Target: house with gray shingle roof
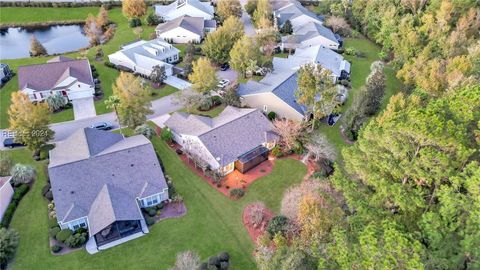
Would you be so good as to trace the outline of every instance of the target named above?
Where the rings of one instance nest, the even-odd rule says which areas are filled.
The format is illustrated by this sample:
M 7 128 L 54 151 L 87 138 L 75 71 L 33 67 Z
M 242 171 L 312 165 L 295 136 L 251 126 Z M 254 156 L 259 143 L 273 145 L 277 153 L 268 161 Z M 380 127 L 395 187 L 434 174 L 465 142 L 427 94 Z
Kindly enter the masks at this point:
M 172 3 L 168 5 L 155 5 L 155 13 L 164 20 L 167 21 L 173 20 L 179 17 L 186 15 L 193 17 L 201 17 L 207 20 L 212 20 L 214 16 L 214 9 L 210 2 L 211 1 L 203 2 L 196 0 L 177 0 Z
M 30 101 L 43 101 L 49 96 L 55 94 L 59 94 L 69 100 L 74 100 L 86 98 L 92 98 L 95 92 L 93 78 L 90 66 L 89 59 L 84 59 L 76 60 L 66 57 L 60 56 L 51 59 L 44 64 L 38 64 L 18 67 L 18 84 L 19 90 L 28 95 Z
M 329 49 L 322 46 L 313 46 L 295 50 L 294 54 L 285 58 L 273 57 L 273 72 L 268 74 L 259 81 L 250 80 L 245 83 L 239 84 L 238 93 L 242 101 L 242 105 L 261 109 L 266 113 L 273 111 L 281 117 L 293 120 L 300 121 L 304 120 L 307 109 L 304 105 L 297 103 L 295 94 L 298 88 L 297 79 L 297 73 L 301 66 L 308 64 L 314 65 L 316 69 L 320 68 L 325 69 L 331 72 L 332 81 L 336 82 L 340 79 L 349 79 L 350 75 L 350 63 L 344 59 L 341 55 Z M 338 88 L 339 95 L 345 92 L 340 88 Z
M 230 173 L 236 169 L 243 173 L 268 158 L 269 149 L 273 148 L 278 138 L 273 125 L 259 109 L 239 108 L 227 106 L 218 117 L 212 118 L 179 112 L 175 113 L 163 124 L 173 132 L 175 142 L 182 146 L 183 150 L 201 162 L 206 170 L 208 168 L 224 175 Z
M 108 56 L 110 62 L 117 66 L 129 69 L 133 72 L 149 77 L 152 71 L 154 66 L 164 66 L 167 77 L 173 75 L 173 64 L 179 61 L 180 59 L 179 55 L 180 51 L 169 43 L 160 38 L 159 38 L 148 41 L 141 40 L 122 46 L 121 50 L 109 55 Z
M 291 22 L 294 32 L 301 27 L 306 24 L 310 22 L 314 22 L 320 24 L 324 23 L 315 14 L 303 6 L 299 1 L 293 0 L 286 0 L 282 1 L 273 1 L 272 4 L 273 15 L 277 26 L 282 27 L 288 19 Z
M 338 50 L 340 46 L 340 43 L 334 33 L 328 28 L 314 21 L 311 21 L 297 28 L 292 35 L 283 36 L 281 39 L 281 49 L 293 49 L 313 46 L 320 45 L 333 50 Z
M 214 31 L 216 27 L 216 22 L 213 20 L 205 20 L 201 17 L 191 17 L 187 15 L 182 16 L 177 18 L 158 25 L 156 28 L 157 37 L 167 40 L 172 43 L 200 43 L 206 33 Z
M 50 161 L 48 169 L 58 223 L 62 229 L 76 230 L 80 228 L 87 228 L 89 233 L 88 251 L 93 253 L 135 237 L 141 236 L 149 232 L 140 208 L 153 206 L 169 199 L 168 194 L 168 187 L 160 164 L 152 145 L 148 139 L 141 135 L 125 138 L 121 135 L 89 128 L 85 128 L 77 131 L 50 151 Z

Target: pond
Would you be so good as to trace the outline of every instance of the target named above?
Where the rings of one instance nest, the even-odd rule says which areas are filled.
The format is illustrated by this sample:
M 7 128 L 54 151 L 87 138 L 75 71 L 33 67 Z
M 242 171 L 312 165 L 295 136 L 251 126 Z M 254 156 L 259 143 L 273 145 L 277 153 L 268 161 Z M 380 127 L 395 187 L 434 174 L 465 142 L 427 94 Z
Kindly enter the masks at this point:
M 46 49 L 49 55 L 50 54 L 62 53 L 76 51 L 86 47 L 89 45 L 89 41 L 84 32 L 82 25 L 58 25 L 33 29 L 19 28 L 10 28 L 0 31 L 0 59 L 13 59 L 29 57 L 30 43 L 31 37 L 34 35 L 42 44 Z

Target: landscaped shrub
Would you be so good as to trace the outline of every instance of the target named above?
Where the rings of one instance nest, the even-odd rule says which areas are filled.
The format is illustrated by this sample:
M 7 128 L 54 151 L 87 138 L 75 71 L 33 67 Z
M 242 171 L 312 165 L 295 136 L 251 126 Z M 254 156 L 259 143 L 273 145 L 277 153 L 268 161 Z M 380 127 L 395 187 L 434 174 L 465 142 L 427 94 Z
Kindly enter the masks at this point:
M 69 229 L 63 229 L 56 234 L 55 238 L 59 241 L 63 243 L 64 242 L 71 236 L 73 235 L 73 232 Z
M 18 205 L 18 203 L 28 191 L 29 190 L 29 186 L 26 184 L 21 184 L 21 185 L 16 188 L 15 187 L 14 193 L 12 197 L 12 200 L 16 202 Z
M 79 228 L 76 230 L 75 230 L 74 234 L 79 234 L 86 233 L 89 231 L 85 228 L 81 227 Z
M 55 245 L 51 247 L 51 251 L 54 253 L 57 253 L 62 250 L 62 247 L 58 245 Z
M 154 224 L 155 223 L 155 219 L 154 218 L 150 216 L 146 216 L 145 219 L 147 225 L 150 226 Z
M 104 65 L 107 67 L 116 69 L 116 66 L 112 63 L 107 61 L 103 63 L 105 64 Z
M 50 201 L 53 200 L 53 194 L 51 190 L 49 190 L 44 196 L 46 199 Z
M 287 225 L 288 225 L 288 221 L 287 217 L 280 215 L 272 218 L 268 223 L 267 230 L 271 237 L 273 237 L 275 234 L 280 233 L 283 235 L 286 233 Z
M 249 224 L 255 228 L 256 228 L 261 225 L 265 218 L 266 208 L 264 203 L 262 202 L 256 202 L 249 206 L 246 210 L 246 216 L 249 220 Z
M 225 262 L 229 261 L 230 258 L 229 253 L 224 251 L 224 252 L 219 253 L 218 257 L 221 262 Z
M 160 203 L 155 206 L 157 210 L 162 210 L 164 207 L 164 202 L 162 202 Z
M 217 106 L 221 104 L 222 102 L 222 98 L 219 96 L 212 96 L 211 99 L 212 100 L 212 104 L 213 106 Z
M 145 210 L 149 216 L 153 217 L 155 216 L 157 211 L 156 212 L 156 207 L 147 207 L 149 208 L 145 208 Z
M 225 261 L 221 261 L 223 262 L 220 262 L 220 266 L 219 269 L 222 270 L 228 270 L 229 268 L 229 262 Z
M 245 191 L 243 189 L 239 188 L 235 188 L 230 191 L 230 196 L 234 198 L 238 198 L 236 199 L 243 197 L 245 195 Z
M 202 264 L 201 262 L 199 269 L 202 270 L 208 270 L 208 265 L 209 267 L 208 263 L 204 262 Z
M 142 25 L 142 23 L 140 19 L 138 18 L 132 18 L 129 22 L 129 26 L 132 28 L 137 27 Z
M 161 136 L 162 140 L 163 140 L 169 143 L 173 140 L 173 134 L 170 129 L 166 128 L 163 128 L 161 132 Z
M 0 228 L 0 268 L 2 269 L 6 269 L 6 266 L 8 262 L 14 258 L 19 241 L 19 235 L 17 231 L 12 229 L 10 229 Z
M 277 157 L 281 157 L 283 154 L 283 153 L 279 145 L 275 145 L 271 150 L 272 151 L 270 151 L 273 156 Z
M 71 248 L 75 248 L 79 247 L 85 243 L 86 243 L 87 239 L 87 234 L 85 233 L 77 233 L 70 236 L 65 240 L 65 244 L 69 247 Z
M 32 166 L 28 165 L 20 164 L 16 164 L 12 169 L 11 171 L 12 179 L 13 180 L 15 185 L 17 185 L 23 183 L 29 183 L 35 179 L 36 173 L 35 169 Z
M 48 222 L 49 228 L 53 228 L 57 226 L 58 226 L 58 224 L 57 219 L 48 219 Z
M 50 191 L 51 187 L 51 185 L 52 184 L 48 183 L 43 187 L 42 188 L 42 194 L 45 198 L 45 194 L 49 191 Z
M 49 229 L 49 236 L 53 238 L 55 238 L 57 234 L 61 231 L 60 227 L 57 225 L 58 226 Z
M 148 26 L 155 26 L 161 23 L 162 21 L 162 19 L 154 13 L 152 11 L 145 19 L 145 21 Z
M 1 222 L 0 227 L 8 228 L 14 213 L 17 206 L 15 202 L 14 201 L 10 202 L 10 203 L 5 211 Z
M 135 128 L 135 134 L 143 135 L 149 139 L 156 135 L 154 128 L 147 124 L 143 124 Z
M 208 264 L 211 265 L 219 266 L 220 265 L 220 261 L 218 257 L 217 256 L 213 256 L 208 259 Z
M 269 120 L 273 120 L 276 119 L 277 114 L 274 112 L 272 111 L 268 113 L 267 116 Z
M 10 170 L 12 169 L 13 164 L 12 160 L 8 157 L 4 155 L 3 154 L 0 158 L 0 176 L 6 176 L 10 174 Z

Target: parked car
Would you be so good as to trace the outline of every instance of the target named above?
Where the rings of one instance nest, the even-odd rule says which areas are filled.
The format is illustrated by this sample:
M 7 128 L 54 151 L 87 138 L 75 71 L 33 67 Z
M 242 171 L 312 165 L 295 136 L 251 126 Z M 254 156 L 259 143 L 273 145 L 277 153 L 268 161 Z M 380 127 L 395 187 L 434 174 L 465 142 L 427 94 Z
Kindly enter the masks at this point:
M 218 89 L 222 90 L 229 85 L 230 81 L 227 79 L 224 79 L 220 80 L 220 81 L 217 86 L 218 88 Z
M 228 63 L 225 63 L 221 65 L 220 68 L 221 71 L 225 71 L 229 69 L 230 67 Z
M 14 138 L 8 138 L 4 139 L 3 143 L 4 147 L 12 148 L 17 147 L 26 146 L 23 143 L 15 142 Z
M 114 127 L 113 126 L 111 123 L 107 122 L 97 122 L 90 126 L 90 128 L 96 129 L 99 130 L 110 130 Z

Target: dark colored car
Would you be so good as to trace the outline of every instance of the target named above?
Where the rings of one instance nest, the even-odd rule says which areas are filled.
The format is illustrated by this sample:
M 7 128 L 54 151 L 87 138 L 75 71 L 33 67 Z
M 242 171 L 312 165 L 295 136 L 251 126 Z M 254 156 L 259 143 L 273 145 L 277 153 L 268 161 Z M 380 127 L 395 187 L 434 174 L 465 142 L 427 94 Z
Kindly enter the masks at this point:
M 111 130 L 113 126 L 111 123 L 105 122 L 97 122 L 90 126 L 90 128 L 91 128 L 99 130 Z
M 229 69 L 230 67 L 228 63 L 225 63 L 221 65 L 220 68 L 221 71 L 225 71 Z
M 25 146 L 24 144 L 17 142 L 14 141 L 14 138 L 6 138 L 3 142 L 4 147 L 12 148 L 17 147 Z

